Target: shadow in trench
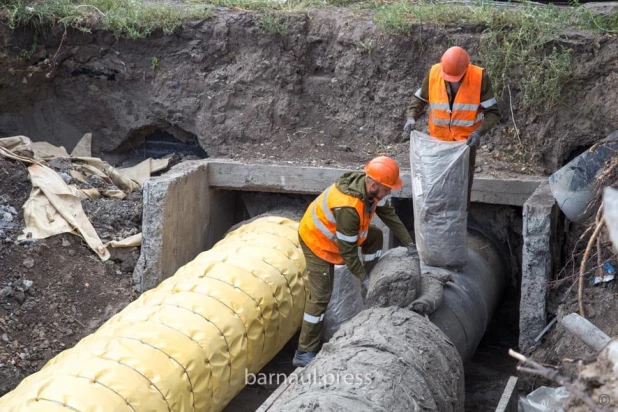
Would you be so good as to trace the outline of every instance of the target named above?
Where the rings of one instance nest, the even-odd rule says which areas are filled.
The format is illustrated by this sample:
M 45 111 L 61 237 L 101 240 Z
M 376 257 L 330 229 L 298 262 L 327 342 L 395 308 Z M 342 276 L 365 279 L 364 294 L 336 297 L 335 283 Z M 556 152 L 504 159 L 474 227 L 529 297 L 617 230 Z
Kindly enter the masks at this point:
M 517 349 L 518 341 L 519 307 L 519 295 L 515 289 L 511 287 L 506 292 L 501 304 L 496 310 L 488 328 L 473 357 L 465 366 L 465 410 L 471 412 L 495 411 L 497 405 L 507 382 L 510 376 L 515 376 L 517 361 L 508 355 L 508 349 Z

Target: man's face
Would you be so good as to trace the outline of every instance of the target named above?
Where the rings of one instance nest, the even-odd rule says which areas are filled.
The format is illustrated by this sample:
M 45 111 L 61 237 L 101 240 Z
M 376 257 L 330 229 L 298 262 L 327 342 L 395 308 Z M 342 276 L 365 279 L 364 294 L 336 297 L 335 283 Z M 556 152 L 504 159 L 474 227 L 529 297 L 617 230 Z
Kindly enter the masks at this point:
M 368 180 L 367 194 L 371 198 L 382 199 L 391 194 L 391 189 L 371 179 Z

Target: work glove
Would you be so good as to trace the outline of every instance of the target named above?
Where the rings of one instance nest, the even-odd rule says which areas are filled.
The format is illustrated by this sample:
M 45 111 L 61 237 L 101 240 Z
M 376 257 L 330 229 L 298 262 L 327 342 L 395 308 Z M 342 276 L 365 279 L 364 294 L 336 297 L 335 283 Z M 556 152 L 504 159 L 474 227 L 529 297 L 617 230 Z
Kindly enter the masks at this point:
M 471 147 L 476 147 L 477 149 L 480 145 L 481 140 L 481 136 L 479 132 L 475 131 L 468 136 L 466 144 Z
M 413 130 L 415 129 L 415 119 L 411 117 L 409 117 L 404 127 L 404 132 L 408 134 Z
M 413 257 L 414 258 L 419 258 L 419 256 L 416 245 L 413 243 L 411 243 L 407 245 L 407 251 L 408 255 Z
M 369 283 L 369 276 L 367 275 L 361 282 L 361 295 L 364 301 L 366 299 L 367 291 L 368 293 Z

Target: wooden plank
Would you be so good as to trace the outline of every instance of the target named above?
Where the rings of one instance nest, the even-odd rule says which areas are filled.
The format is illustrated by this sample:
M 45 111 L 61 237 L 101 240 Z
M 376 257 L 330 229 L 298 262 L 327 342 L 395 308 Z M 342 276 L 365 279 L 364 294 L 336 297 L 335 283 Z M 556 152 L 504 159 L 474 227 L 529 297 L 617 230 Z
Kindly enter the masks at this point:
M 247 164 L 243 163 L 213 160 L 208 163 L 208 176 L 209 186 L 221 189 L 250 191 L 279 192 L 317 195 L 336 180 L 340 175 L 352 169 L 345 169 L 284 165 Z M 475 177 L 471 198 L 472 202 L 521 206 L 545 178 L 503 178 Z M 401 190 L 392 192 L 393 197 L 408 198 L 412 196 L 410 170 L 402 170 L 402 177 L 405 183 Z

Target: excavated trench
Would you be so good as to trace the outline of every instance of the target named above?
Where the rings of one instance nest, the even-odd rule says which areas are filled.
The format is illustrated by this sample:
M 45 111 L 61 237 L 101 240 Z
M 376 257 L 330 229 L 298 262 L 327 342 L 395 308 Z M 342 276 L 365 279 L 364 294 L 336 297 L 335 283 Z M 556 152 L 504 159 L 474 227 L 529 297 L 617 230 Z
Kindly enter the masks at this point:
M 473 204 L 470 216 L 470 225 L 488 234 L 499 244 L 502 251 L 510 260 L 506 266 L 509 270 L 504 291 L 494 312 L 488 327 L 473 356 L 464 363 L 465 411 L 494 411 L 502 395 L 509 377 L 515 375 L 516 362 L 507 355 L 508 349 L 518 346 L 519 296 L 522 239 L 521 232 L 512 229 L 521 223 L 521 208 L 482 204 Z M 277 388 L 277 382 L 284 382 L 283 377 L 299 372 L 290 364 L 299 337 L 296 335 L 272 361 L 262 370 L 263 376 L 278 377 L 275 381 L 254 382 L 243 389 L 226 408 L 225 412 L 240 411 L 256 411 L 260 406 L 262 411 L 268 411 L 269 399 Z M 306 205 L 312 200 L 312 196 L 237 192 L 235 220 L 249 219 L 257 214 L 267 213 L 270 208 L 292 208 L 302 212 L 301 205 Z M 405 199 L 393 199 L 398 214 L 410 232 L 414 233 L 411 201 Z M 397 240 L 392 238 L 392 247 L 398 247 Z
M 88 34 L 69 29 L 65 40 L 58 26 L 38 41 L 35 52 L 26 60 L 19 57 L 19 50 L 32 48 L 33 34 L 27 31 L 11 32 L 4 25 L 0 34 L 6 46 L 0 64 L 0 136 L 24 135 L 71 149 L 85 132 L 93 132 L 93 153 L 117 165 L 132 165 L 140 159 L 178 153 L 176 161 L 213 157 L 284 166 L 303 165 L 357 168 L 376 153 L 391 155 L 407 168 L 409 148 L 400 131 L 407 103 L 431 64 L 438 60 L 443 50 L 455 41 L 469 50 L 475 62 L 482 64 L 479 27 L 466 25 L 450 28 L 419 26 L 419 36 L 398 36 L 381 33 L 369 17 L 337 9 L 288 16 L 288 34 L 283 37 L 261 32 L 255 14 L 223 11 L 208 20 L 191 23 L 173 37 L 157 33 L 145 39 L 133 41 L 115 39 L 110 33 L 98 30 Z M 530 158 L 525 165 L 507 161 L 514 138 L 507 114 L 479 152 L 480 177 L 519 177 L 522 170 L 547 173 L 562 165 L 571 155 L 611 132 L 618 119 L 614 106 L 618 91 L 615 66 L 618 50 L 617 38 L 574 34 L 568 44 L 573 51 L 576 82 L 565 87 L 573 103 L 552 113 L 532 113 L 520 105 L 519 90 L 513 87 L 513 102 L 500 104 L 504 113 L 512 113 Z M 510 270 L 503 297 L 473 358 L 465 364 L 466 411 L 494 409 L 509 376 L 514 374 L 514 362 L 506 356 L 507 349 L 518 346 L 523 237 L 521 201 L 516 207 L 487 201 L 473 204 L 469 223 L 487 234 L 507 252 Z M 208 237 L 211 246 L 233 225 L 285 205 L 301 210 L 314 198 L 316 190 L 287 190 L 285 179 L 299 178 L 280 173 L 281 181 L 257 187 L 263 170 L 249 168 L 238 180 L 249 188 L 214 188 L 215 193 L 225 199 L 209 216 L 208 229 L 187 236 L 199 251 L 206 249 L 202 239 Z M 229 404 L 226 411 L 255 411 L 276 388 L 258 384 L 248 386 Z M 266 367 L 263 372 L 292 374 L 291 358 L 296 345 L 293 337 Z M 209 190 L 206 177 L 196 190 L 190 178 L 188 192 L 168 192 L 178 202 L 164 211 L 168 216 L 195 197 L 208 204 L 201 196 Z M 413 234 L 412 201 L 397 197 L 394 202 L 401 219 Z M 152 280 L 154 286 L 197 254 L 172 247 L 181 263 L 159 268 L 166 276 Z M 163 207 L 167 189 L 144 197 L 144 206 Z M 153 56 L 161 62 L 156 68 L 150 66 Z M 55 67 L 46 66 L 49 57 L 54 57 Z M 370 51 L 358 45 L 372 44 Z M 594 120 L 604 115 L 604 123 Z

